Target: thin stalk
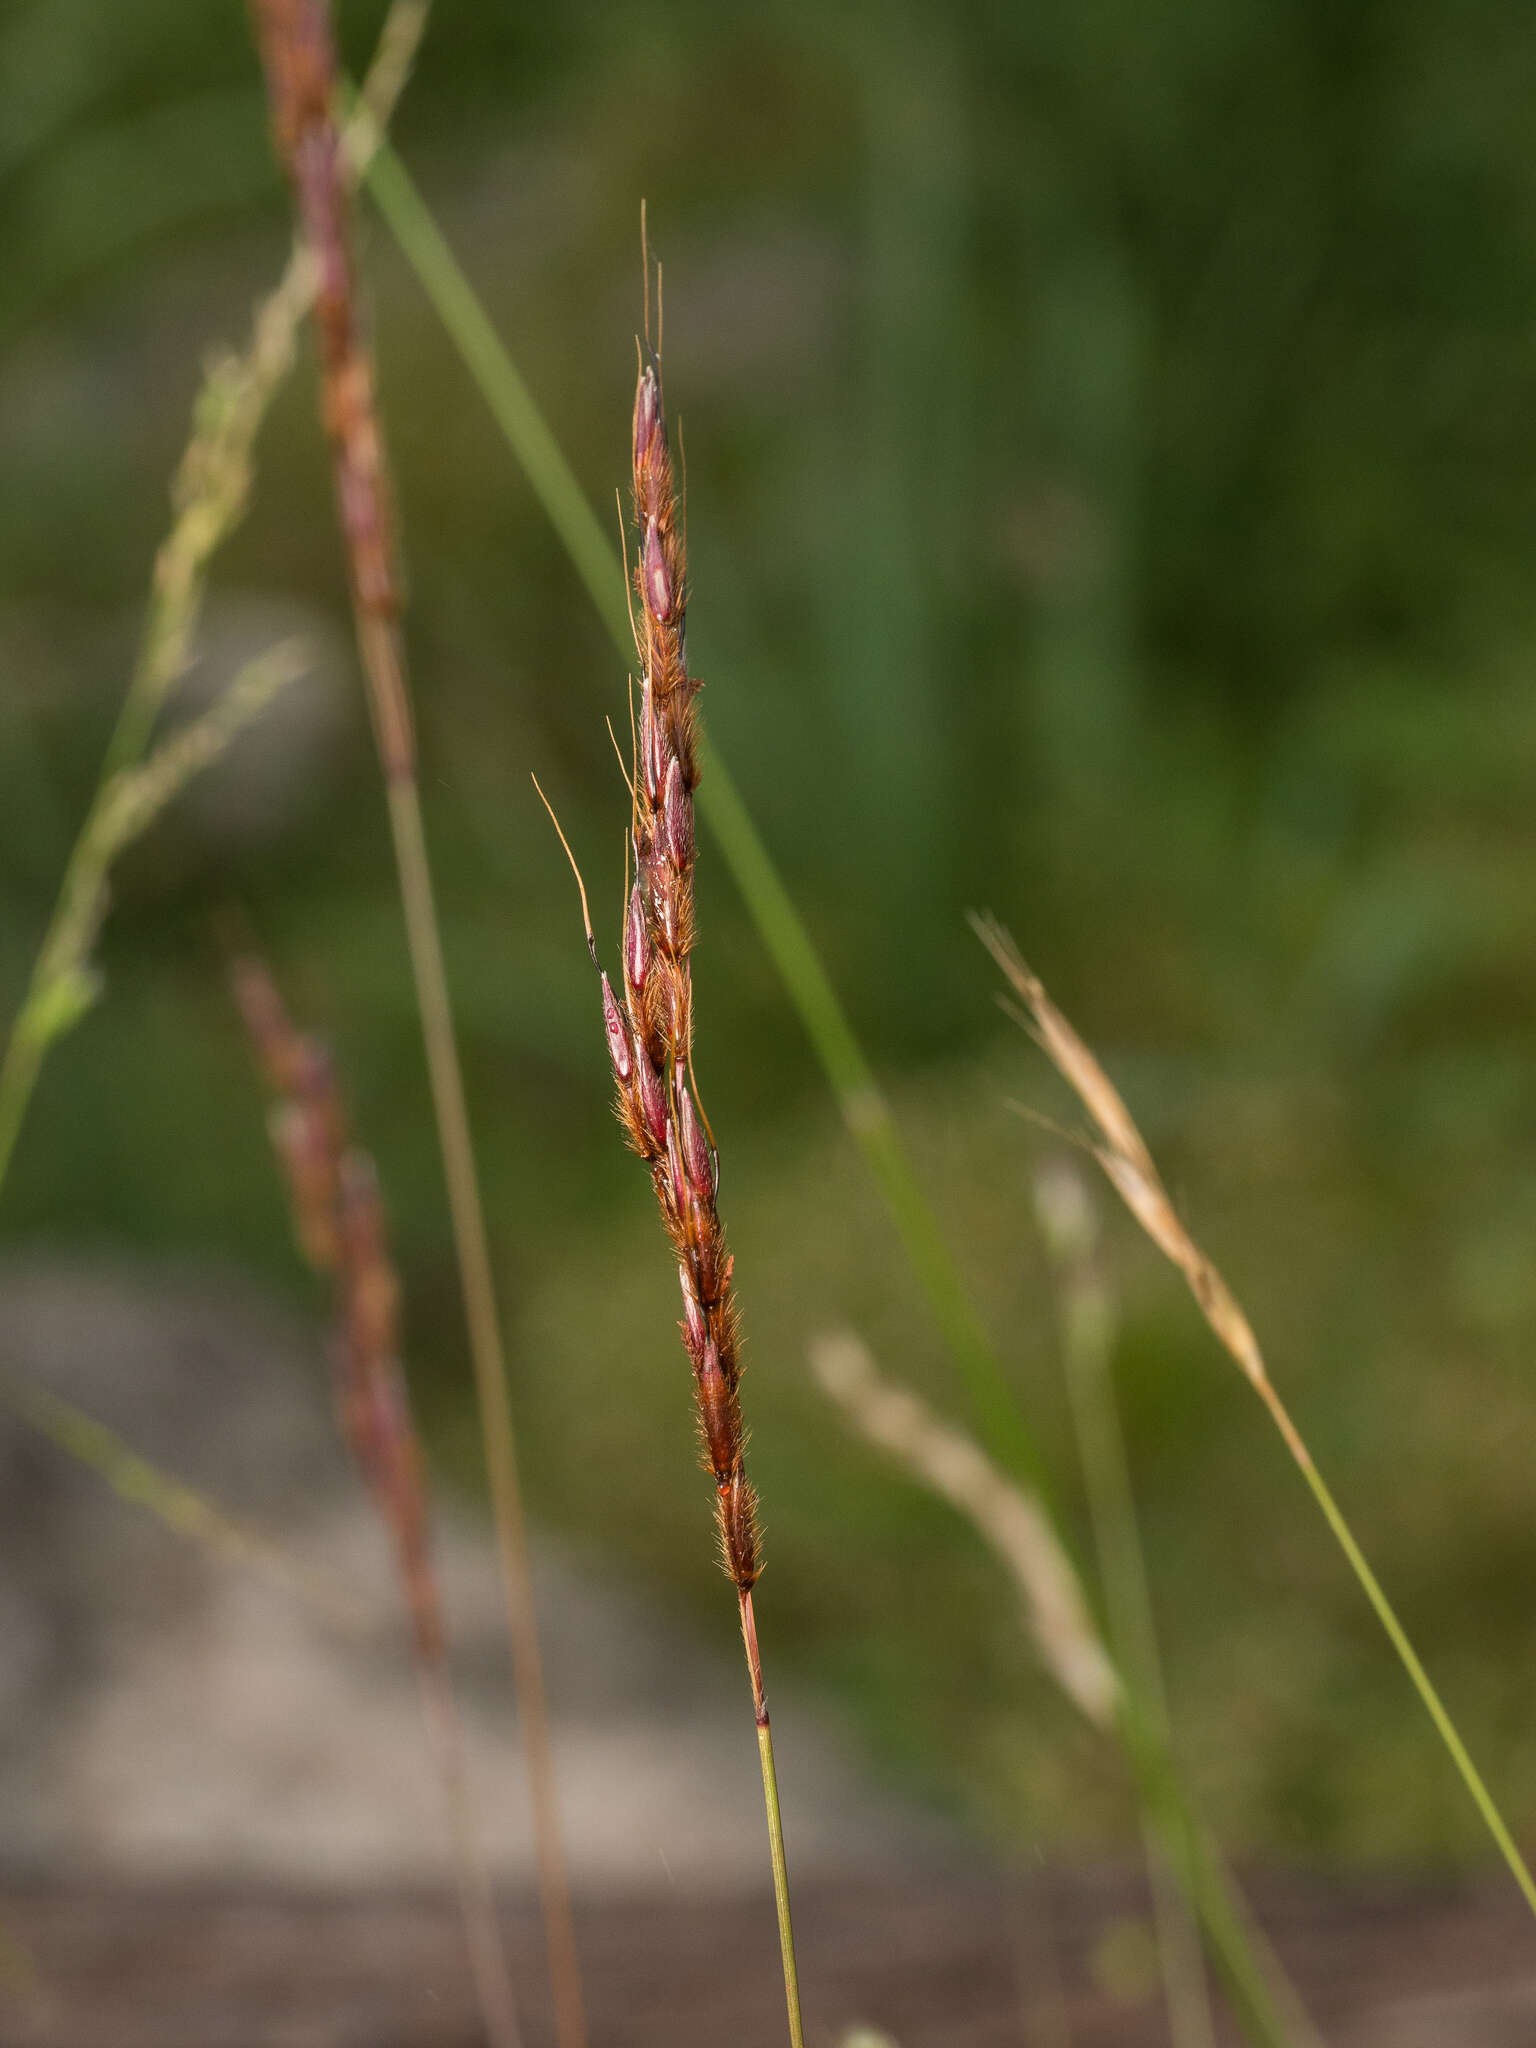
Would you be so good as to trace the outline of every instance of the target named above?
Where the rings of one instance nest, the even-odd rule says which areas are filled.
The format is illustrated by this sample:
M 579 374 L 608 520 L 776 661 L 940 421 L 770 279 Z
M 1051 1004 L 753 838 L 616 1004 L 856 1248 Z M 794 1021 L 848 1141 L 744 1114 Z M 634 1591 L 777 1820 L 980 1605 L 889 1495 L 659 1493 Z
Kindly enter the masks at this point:
M 412 779 L 391 781 L 387 795 L 406 927 L 465 1305 L 528 1773 L 551 1977 L 561 2041 L 575 2044 L 585 2039 L 584 2008 L 555 1771 L 534 1590 L 494 1284 L 416 782 Z
M 1165 1852 L 1188 1897 L 1196 1904 L 1211 1953 L 1221 1968 L 1244 2028 L 1277 2048 L 1321 2048 L 1321 2038 L 1278 1957 L 1252 1913 L 1209 1828 L 1194 1814 L 1166 1753 L 1153 1743 L 1141 1722 L 1138 1703 L 1127 1694 L 1120 1716 L 1121 1737 L 1149 1808 L 1156 1816 Z
M 434 1754 L 444 1804 L 472 1978 L 489 2042 L 519 2048 L 522 2038 L 495 1909 L 494 1896 L 473 1819 L 465 1767 L 462 1731 L 451 1683 L 444 1661 L 418 1658 L 418 1675 L 424 1720 Z
M 1110 1286 L 1097 1259 L 1097 1216 L 1084 1181 L 1069 1162 L 1061 1161 L 1041 1172 L 1036 1185 L 1036 1208 L 1057 1281 L 1062 1359 L 1108 1613 L 1110 1643 L 1120 1667 L 1134 1678 L 1149 1736 L 1172 1767 L 1171 1727 L 1155 1622 L 1127 1455 L 1113 1386 L 1111 1353 L 1115 1316 Z M 1139 1785 L 1144 1850 L 1173 2048 L 1214 2048 L 1215 2033 L 1196 1917 L 1165 1847 L 1160 1818 Z
M 4 1179 L 47 1051 L 93 1004 L 101 986 L 90 960 L 106 909 L 109 876 L 120 853 L 147 829 L 178 791 L 220 756 L 239 732 L 264 711 L 273 697 L 303 674 L 308 658 L 300 642 L 283 642 L 245 665 L 209 709 L 172 732 L 145 761 L 127 764 L 102 778 L 67 863 L 56 904 L 0 1061 L 0 1184 Z
M 369 1632 L 372 1624 L 363 1606 L 347 1590 L 174 1475 L 147 1459 L 95 1415 L 34 1382 L 0 1373 L 0 1401 L 63 1454 L 92 1471 L 124 1504 L 145 1512 L 168 1529 L 223 1560 L 252 1571 L 294 1597 L 332 1628 L 354 1639 Z
M 1266 1377 L 1258 1389 L 1291 1454 L 1404 1667 L 1531 1911 L 1536 1915 L 1536 1882 L 1450 1715 L 1335 1498 L 1312 1459 L 1277 1391 Z
M 363 170 L 364 183 L 456 347 L 567 552 L 598 613 L 627 662 L 634 654 L 622 572 L 615 550 L 525 382 L 397 152 L 381 137 Z
M 868 1166 L 957 1364 L 985 1439 L 1004 1464 L 1046 1497 L 1042 1458 L 912 1165 L 883 1092 L 774 862 L 717 750 L 699 726 L 695 739 L 705 774 L 696 796 L 822 1066 L 848 1129 Z M 385 143 L 368 158 L 365 183 L 556 529 L 600 617 L 627 662 L 633 646 L 619 560 L 519 372 L 397 154 Z M 1261 1951 L 1219 1865 L 1209 1866 L 1198 1894 L 1201 1914 L 1239 1998 L 1246 2023 L 1277 2048 L 1291 2038 L 1316 2038 L 1282 2025 L 1266 1982 L 1279 1963 Z M 1144 1750 L 1127 1748 L 1134 1768 L 1151 1768 Z
M 765 1696 L 760 1654 L 750 1589 L 739 1593 L 742 1632 L 753 1701 L 768 1829 L 782 1967 L 791 2048 L 805 2048 L 784 1841 L 770 1720 Z

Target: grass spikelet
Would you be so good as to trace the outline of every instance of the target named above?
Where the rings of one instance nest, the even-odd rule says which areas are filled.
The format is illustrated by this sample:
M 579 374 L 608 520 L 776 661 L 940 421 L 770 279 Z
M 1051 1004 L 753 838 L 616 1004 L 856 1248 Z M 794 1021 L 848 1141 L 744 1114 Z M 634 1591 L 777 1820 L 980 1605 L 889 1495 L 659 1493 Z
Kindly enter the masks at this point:
M 1010 934 L 994 917 L 975 915 L 971 924 L 1024 1008 L 1023 1021 L 1090 1116 L 1099 1135 L 1088 1146 L 1136 1221 L 1185 1279 L 1209 1327 L 1262 1400 L 1410 1678 L 1529 1907 L 1536 1915 L 1536 1883 L 1455 1725 L 1273 1382 L 1252 1327 L 1223 1276 L 1178 1216 L 1149 1151 L 1124 1102 L 1094 1055 L 1050 998 L 1038 976 L 1027 966 Z

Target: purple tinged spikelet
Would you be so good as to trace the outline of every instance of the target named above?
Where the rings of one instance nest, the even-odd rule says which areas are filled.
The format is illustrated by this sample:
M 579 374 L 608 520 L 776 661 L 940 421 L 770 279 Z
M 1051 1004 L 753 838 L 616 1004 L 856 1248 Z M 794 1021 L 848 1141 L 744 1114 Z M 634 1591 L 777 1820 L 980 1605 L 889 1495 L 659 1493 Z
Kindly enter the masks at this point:
M 658 716 L 649 677 L 645 677 L 642 688 L 641 725 L 641 759 L 647 797 L 653 807 L 660 802 L 666 774 L 666 754 L 661 723 Z
M 664 975 L 660 985 L 660 1000 L 659 1007 L 663 1028 L 672 1044 L 682 1043 L 686 1035 L 686 1001 L 685 986 L 681 978 L 674 970 Z
M 707 1321 L 693 1288 L 693 1283 L 687 1264 L 680 1264 L 678 1270 L 684 1306 L 684 1325 L 685 1337 L 691 1357 L 697 1362 L 702 1356 L 709 1338 Z
M 651 963 L 651 950 L 640 886 L 637 880 L 631 891 L 624 940 L 624 968 L 629 987 L 638 994 L 644 987 Z
M 751 1587 L 761 1570 L 757 1529 L 757 1505 L 756 1496 L 739 1462 L 732 1473 L 728 1487 L 722 1487 L 717 1496 L 717 1508 L 723 1557 L 727 1573 L 737 1585 Z
M 706 1199 L 712 1198 L 715 1192 L 713 1162 L 709 1144 L 687 1088 L 680 1085 L 678 1091 L 679 1136 L 683 1162 L 690 1184 L 699 1196 Z
M 610 1059 L 617 1077 L 621 1083 L 627 1082 L 633 1071 L 634 1060 L 629 1031 L 606 972 L 601 975 L 604 1028 Z
M 708 1231 L 699 1234 L 694 1251 L 695 1267 L 700 1300 L 708 1307 L 714 1307 L 722 1301 L 725 1292 L 724 1276 L 729 1267 L 722 1268 L 719 1244 L 715 1235 Z
M 676 1122 L 669 1117 L 666 1124 L 665 1143 L 668 1176 L 671 1186 L 671 1193 L 681 1215 L 686 1213 L 688 1191 L 686 1186 L 678 1132 Z
M 730 1388 L 723 1372 L 717 1346 L 710 1340 L 697 1367 L 697 1387 L 701 1424 L 711 1469 L 719 1486 L 728 1485 L 738 1456 L 739 1421 L 733 1410 Z
M 653 893 L 657 913 L 668 952 L 675 955 L 677 950 L 679 930 L 678 901 L 678 878 L 670 866 L 659 862 L 653 872 Z
M 619 1111 L 631 1144 L 646 1160 L 678 1266 L 683 1306 L 682 1334 L 692 1369 L 706 1465 L 713 1477 L 724 1564 L 745 1605 L 761 1567 L 753 1493 L 743 1471 L 745 1442 L 738 1396 L 737 1320 L 733 1297 L 733 1266 L 716 1206 L 717 1167 L 713 1143 L 690 1087 L 696 830 L 692 789 L 697 778 L 694 726 L 697 681 L 688 671 L 684 637 L 688 594 L 681 509 L 667 444 L 659 364 L 647 353 L 639 366 L 633 417 L 635 547 L 632 613 L 640 655 L 631 795 L 631 888 L 624 912 L 617 1005 L 633 1077 L 621 1083 Z
M 646 1133 L 658 1154 L 665 1153 L 669 1120 L 665 1090 L 661 1075 L 641 1048 L 637 1063 L 637 1075 L 640 1105 Z
M 643 546 L 642 568 L 645 597 L 648 608 L 658 623 L 665 624 L 672 619 L 675 597 L 671 572 L 666 560 L 656 519 L 653 514 L 648 520 Z
M 662 806 L 662 822 L 668 855 L 674 867 L 681 873 L 690 870 L 694 855 L 694 829 L 692 800 L 686 786 L 680 761 L 674 755 L 667 768 Z
M 661 430 L 661 415 L 660 394 L 654 370 L 647 366 L 638 383 L 634 416 L 634 463 L 637 470 L 645 465 L 652 453 Z

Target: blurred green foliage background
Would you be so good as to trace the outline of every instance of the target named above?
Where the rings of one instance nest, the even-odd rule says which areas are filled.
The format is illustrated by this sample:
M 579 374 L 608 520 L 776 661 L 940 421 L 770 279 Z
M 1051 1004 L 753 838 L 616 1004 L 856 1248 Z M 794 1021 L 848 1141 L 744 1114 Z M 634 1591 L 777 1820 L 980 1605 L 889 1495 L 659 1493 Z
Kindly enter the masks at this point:
M 396 137 L 598 508 L 625 479 L 643 194 L 665 270 L 668 397 L 686 422 L 695 659 L 708 716 L 865 1036 L 1078 1526 L 1082 1518 L 1029 1180 L 1044 1143 L 1004 1101 L 1066 1112 L 1031 1048 L 999 1020 L 964 908 L 995 907 L 1125 1086 L 1183 1204 L 1266 1336 L 1274 1370 L 1516 1823 L 1536 1812 L 1528 1627 L 1536 1261 L 1536 346 L 1536 42 L 1519 7 L 1221 0 L 725 10 L 677 0 L 545 8 L 440 0 Z M 626 802 L 602 720 L 624 718 L 624 677 L 578 583 L 397 251 L 364 209 L 367 284 L 407 552 L 427 803 L 537 1513 L 600 1570 L 632 1574 L 725 1631 L 672 1297 L 644 1182 L 610 1127 L 602 1040 L 567 871 L 527 779 L 540 772 L 615 931 Z M 321 674 L 124 865 L 103 948 L 107 999 L 51 1060 L 3 1199 L 7 1246 L 236 1259 L 304 1297 L 212 921 L 240 903 L 301 1012 L 332 1036 L 396 1215 L 417 1384 L 443 1465 L 472 1487 L 478 1464 L 444 1204 L 307 362 L 263 435 L 252 517 L 217 565 L 204 638 L 209 677 L 295 621 L 327 650 Z M 201 361 L 278 273 L 290 233 L 239 0 L 10 0 L 0 29 L 0 990 L 14 1007 L 120 697 Z M 761 1611 L 775 1651 L 843 1698 L 896 1779 L 1018 1841 L 1107 1842 L 1128 1827 L 1120 1769 L 1071 1727 L 1018 1633 L 1012 1594 L 964 1528 L 847 1440 L 805 1375 L 807 1334 L 852 1319 L 888 1366 L 958 1413 L 959 1395 L 923 1305 L 754 933 L 705 846 L 697 969 L 700 1077 L 715 1121 L 750 1339 L 748 1397 L 772 1560 Z M 1291 1856 L 1482 1856 L 1477 1819 L 1263 1418 L 1164 1267 L 1113 1220 L 1125 1315 L 1118 1362 L 1181 1743 L 1227 1842 Z M 350 0 L 341 33 L 360 65 L 383 8 Z

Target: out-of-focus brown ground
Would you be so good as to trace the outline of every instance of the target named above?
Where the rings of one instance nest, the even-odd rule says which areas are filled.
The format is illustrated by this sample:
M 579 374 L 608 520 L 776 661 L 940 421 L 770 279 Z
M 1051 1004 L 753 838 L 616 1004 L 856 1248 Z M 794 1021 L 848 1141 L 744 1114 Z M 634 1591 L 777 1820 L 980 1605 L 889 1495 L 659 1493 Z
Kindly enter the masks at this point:
M 35 1978 L 31 1990 L 0 1992 L 0 2038 L 11 2048 L 465 2048 L 478 2039 L 454 1913 L 446 1899 L 418 1891 L 359 1895 L 270 1888 L 12 1884 L 0 1886 L 4 1928 Z M 903 2048 L 1152 2048 L 1168 2038 L 1155 1998 L 1106 1985 L 1106 1944 L 1145 1909 L 1134 1878 L 1122 1873 L 1056 1873 L 1015 1885 L 988 1879 L 802 1886 L 796 1906 L 809 2041 L 827 2048 L 858 2022 L 883 2029 Z M 1536 1932 L 1513 1890 L 1497 1883 L 1342 1884 L 1257 1880 L 1249 1887 L 1330 2048 L 1527 2048 L 1536 2038 Z M 580 1925 L 594 2048 L 777 2048 L 785 2033 L 770 1898 L 683 1895 L 585 1906 Z M 509 1905 L 505 1918 L 525 2009 L 527 2048 L 550 2042 L 536 1910 L 525 1900 Z
M 0 1351 L 9 1372 L 81 1405 L 362 1603 L 368 1626 L 341 1636 L 282 1586 L 170 1531 L 16 1416 L 0 1414 L 0 2048 L 466 2048 L 478 2038 L 441 1828 L 384 1541 L 334 1443 L 318 1336 L 230 1277 L 11 1266 L 0 1289 Z M 764 1894 L 761 1789 L 731 1622 L 699 1638 L 645 1594 L 542 1546 L 537 1561 L 558 1770 L 597 2048 L 781 2048 L 784 2032 L 772 1902 Z M 774 1697 L 811 2048 L 832 2048 L 861 2023 L 910 2048 L 1159 2048 L 1166 2041 L 1141 1882 L 1131 1869 L 1001 1871 L 978 1844 L 871 1782 L 820 1703 L 784 1682 Z M 1532 2048 L 1536 2041 L 1536 1930 L 1511 1883 L 1280 1881 L 1261 1872 L 1248 1888 L 1332 2048 Z M 440 1544 L 482 1844 L 501 1889 L 530 2048 L 550 2048 L 526 1809 L 494 1564 L 483 1526 L 444 1515 Z

